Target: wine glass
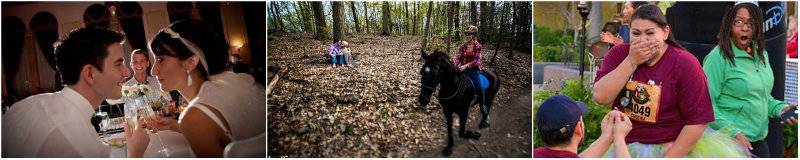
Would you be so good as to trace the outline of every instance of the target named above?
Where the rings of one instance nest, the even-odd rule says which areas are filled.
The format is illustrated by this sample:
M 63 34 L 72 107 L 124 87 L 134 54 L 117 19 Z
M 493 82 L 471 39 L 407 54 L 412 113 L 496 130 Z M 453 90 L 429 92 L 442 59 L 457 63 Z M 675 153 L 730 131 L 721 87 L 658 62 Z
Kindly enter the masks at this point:
M 158 114 L 157 116 L 156 114 L 151 107 L 151 103 L 144 103 L 138 108 L 139 112 L 139 115 L 147 119 L 153 119 L 157 118 Z M 170 157 L 171 156 L 169 151 L 165 145 L 163 140 L 159 136 L 158 132 L 153 132 L 159 141 L 161 145 L 161 150 L 157 151 L 166 157 Z M 149 129 L 153 130 L 153 127 Z
M 101 142 L 106 145 L 113 147 L 117 147 L 118 148 L 124 146 L 125 140 L 124 142 L 124 138 L 115 137 L 114 135 L 118 128 L 119 124 L 117 120 L 109 118 L 108 112 L 103 112 L 99 111 L 96 115 L 101 117 L 101 121 L 99 125 L 100 127 L 99 129 Z

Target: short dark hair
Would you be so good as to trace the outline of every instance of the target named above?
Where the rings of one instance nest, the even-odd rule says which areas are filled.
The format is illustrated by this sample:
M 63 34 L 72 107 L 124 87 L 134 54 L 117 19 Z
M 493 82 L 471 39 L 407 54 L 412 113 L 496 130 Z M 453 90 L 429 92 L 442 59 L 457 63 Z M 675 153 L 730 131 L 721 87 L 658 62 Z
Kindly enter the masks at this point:
M 178 34 L 179 36 L 193 43 L 203 52 L 208 68 L 203 68 L 201 64 L 196 65 L 202 77 L 207 79 L 211 75 L 221 73 L 227 69 L 229 45 L 223 36 L 206 23 L 199 20 L 188 19 L 186 20 L 181 20 L 171 24 L 169 28 Z M 154 55 L 159 56 L 165 55 L 177 58 L 181 60 L 186 60 L 195 54 L 178 38 L 171 35 L 163 29 L 150 41 L 149 47 Z
M 108 56 L 107 48 L 114 43 L 120 43 L 124 40 L 124 36 L 118 32 L 102 28 L 81 28 L 72 31 L 54 43 L 54 49 L 56 57 L 57 66 L 57 70 L 60 74 L 65 85 L 72 85 L 78 82 L 81 70 L 85 64 L 91 65 L 102 71 L 103 69 L 103 60 Z
M 645 1 L 632 1 L 630 2 L 634 9 L 635 10 L 644 5 L 650 4 L 649 2 Z
M 580 120 L 573 125 L 568 125 L 572 127 L 564 127 L 564 132 L 563 132 L 559 129 L 539 128 L 539 134 L 544 142 L 546 146 L 552 147 L 555 146 L 565 145 L 569 143 L 573 135 L 578 122 L 580 122 Z

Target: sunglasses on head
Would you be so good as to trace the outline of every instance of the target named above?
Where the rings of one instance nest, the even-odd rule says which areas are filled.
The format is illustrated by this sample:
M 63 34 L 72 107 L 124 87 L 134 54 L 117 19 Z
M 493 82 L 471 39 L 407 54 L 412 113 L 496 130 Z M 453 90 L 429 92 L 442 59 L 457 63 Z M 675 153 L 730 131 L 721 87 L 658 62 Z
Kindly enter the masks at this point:
M 467 36 L 471 36 L 475 35 L 475 33 L 471 32 L 465 32 L 466 37 Z

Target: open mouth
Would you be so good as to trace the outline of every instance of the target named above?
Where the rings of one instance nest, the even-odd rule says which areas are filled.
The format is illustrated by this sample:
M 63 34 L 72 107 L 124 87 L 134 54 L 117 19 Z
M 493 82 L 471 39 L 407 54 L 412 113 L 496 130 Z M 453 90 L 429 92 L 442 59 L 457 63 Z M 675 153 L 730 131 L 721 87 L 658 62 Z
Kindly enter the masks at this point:
M 752 39 L 748 36 L 740 36 L 738 39 L 739 43 L 739 47 L 747 47 L 750 42 L 750 39 Z

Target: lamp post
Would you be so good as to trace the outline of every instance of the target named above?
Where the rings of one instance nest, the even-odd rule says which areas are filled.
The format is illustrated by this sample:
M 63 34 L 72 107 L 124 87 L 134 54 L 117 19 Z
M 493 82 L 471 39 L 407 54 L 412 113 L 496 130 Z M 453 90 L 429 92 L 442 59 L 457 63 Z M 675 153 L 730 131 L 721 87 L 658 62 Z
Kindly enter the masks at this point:
M 585 64 L 584 66 L 585 61 L 585 57 L 586 35 L 585 36 L 586 29 L 586 25 L 587 17 L 590 12 L 590 5 L 589 3 L 585 1 L 581 1 L 577 6 L 578 11 L 582 18 L 581 29 L 579 36 L 580 42 L 581 43 L 578 48 L 579 50 L 580 56 L 579 67 L 579 71 L 581 82 L 582 84 L 584 81 L 584 76 Z

